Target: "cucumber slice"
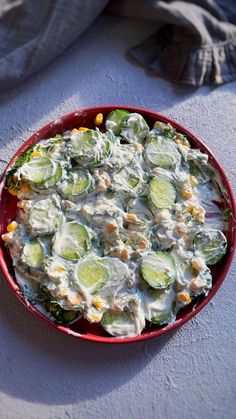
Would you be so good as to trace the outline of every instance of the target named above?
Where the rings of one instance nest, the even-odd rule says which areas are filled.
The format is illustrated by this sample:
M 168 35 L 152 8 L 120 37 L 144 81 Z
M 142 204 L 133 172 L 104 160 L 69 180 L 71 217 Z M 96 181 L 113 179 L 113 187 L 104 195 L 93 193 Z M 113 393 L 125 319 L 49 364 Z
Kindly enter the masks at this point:
M 196 149 L 189 149 L 187 156 L 187 159 L 189 163 L 189 166 L 190 174 L 196 177 L 199 183 L 205 184 L 211 180 L 211 174 L 212 174 L 208 164 L 208 155 L 201 152 L 200 150 Z
M 147 320 L 155 324 L 160 326 L 162 325 L 171 323 L 175 319 L 176 307 L 175 299 L 176 295 L 172 287 L 164 290 L 148 289 L 143 293 L 143 309 L 146 320 Z
M 99 131 L 91 130 L 85 130 L 71 135 L 70 147 L 69 152 L 72 157 L 82 165 L 91 166 L 95 166 L 99 164 L 101 160 L 107 157 L 110 153 L 111 148 L 109 140 L 101 133 Z
M 56 199 L 49 198 L 41 200 L 35 202 L 32 207 L 29 214 L 29 219 L 28 223 L 34 233 L 43 234 L 49 234 L 54 232 L 61 226 L 63 219 L 63 215 L 59 204 Z
M 119 136 L 121 131 L 121 125 L 123 118 L 127 116 L 130 113 L 127 111 L 122 109 L 118 109 L 114 111 L 113 111 L 107 116 L 105 125 L 107 130 L 111 130 L 114 134 L 114 135 Z
M 102 258 L 96 258 L 92 259 L 88 259 L 79 263 L 78 264 L 75 271 L 75 276 L 78 283 L 83 290 L 84 288 L 91 293 L 95 293 L 109 280 L 110 276 L 109 272 L 109 268 L 103 263 Z
M 151 202 L 156 208 L 161 209 L 168 208 L 175 203 L 177 194 L 177 192 L 173 184 L 167 179 L 161 176 L 157 176 L 151 180 L 149 187 L 149 198 Z
M 130 143 L 131 143 L 144 140 L 147 136 L 149 132 L 149 128 L 145 120 L 140 114 L 134 113 L 130 113 L 122 119 L 121 124 L 121 135 L 124 139 Z
M 224 234 L 220 230 L 210 229 L 205 229 L 197 233 L 194 239 L 194 250 L 200 252 L 204 257 L 207 265 L 213 265 L 219 262 L 225 254 L 227 250 L 227 240 Z
M 145 319 L 142 312 L 136 313 L 130 312 L 129 308 L 124 308 L 124 310 L 120 312 L 116 311 L 110 310 L 104 313 L 102 318 L 101 323 L 103 327 L 109 334 L 118 338 L 136 336 L 140 334 L 145 326 Z
M 39 267 L 42 263 L 44 258 L 44 249 L 42 244 L 36 239 L 28 242 L 24 246 L 22 254 L 22 261 L 28 265 L 29 266 L 35 268 Z
M 72 222 L 65 223 L 57 233 L 55 234 L 53 246 L 53 253 L 65 259 L 70 260 L 77 260 L 84 256 L 90 247 L 90 240 L 89 235 L 87 229 L 83 225 L 76 221 L 70 221 Z
M 45 308 L 55 320 L 56 323 L 64 325 L 67 325 L 76 319 L 80 313 L 79 311 L 68 310 L 64 310 L 62 306 L 59 302 L 53 300 L 45 302 Z
M 141 271 L 143 278 L 152 288 L 159 289 L 165 289 L 171 286 L 175 280 L 176 274 L 176 270 L 174 260 L 171 255 L 165 252 L 157 252 L 155 253 L 151 253 L 147 255 L 142 259 L 141 266 Z
M 50 178 L 44 182 L 39 183 L 35 183 L 34 186 L 38 189 L 44 189 L 49 188 L 57 184 L 61 178 L 63 172 L 62 167 L 60 163 L 58 163 L 56 169 L 55 175 Z
M 81 171 L 72 172 L 69 179 L 62 182 L 62 183 L 59 187 L 59 188 L 63 195 L 67 197 L 70 196 L 75 196 L 79 195 L 88 190 L 89 187 L 91 182 L 91 178 L 89 174 L 85 172 L 80 170 Z
M 146 153 L 146 157 L 148 162 L 154 165 L 165 169 L 169 169 L 176 168 L 176 166 L 180 164 L 181 158 L 180 154 L 177 149 L 174 143 L 167 139 L 153 139 L 147 146 Z
M 33 183 L 41 183 L 46 181 L 51 178 L 55 174 L 56 170 L 56 166 L 52 159 L 50 157 L 46 156 L 40 156 L 34 158 L 27 163 L 24 164 L 20 169 L 20 175 L 26 180 Z
M 138 186 L 140 178 L 137 176 L 138 175 L 133 173 L 127 168 L 123 168 L 118 172 L 116 176 L 116 180 L 126 189 L 134 189 Z

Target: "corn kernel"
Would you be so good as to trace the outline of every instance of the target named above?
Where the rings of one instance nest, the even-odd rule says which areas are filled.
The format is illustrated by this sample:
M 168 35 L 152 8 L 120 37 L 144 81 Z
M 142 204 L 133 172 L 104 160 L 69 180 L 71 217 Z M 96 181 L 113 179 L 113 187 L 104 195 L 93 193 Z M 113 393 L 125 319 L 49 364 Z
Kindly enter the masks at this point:
M 98 310 L 100 310 L 103 306 L 103 305 L 100 299 L 98 298 L 94 298 L 92 302 L 93 304 L 97 309 Z
M 139 241 L 138 246 L 141 250 L 143 250 L 147 248 L 149 244 L 148 240 L 143 239 Z
M 55 269 L 57 270 L 55 271 L 60 273 L 65 271 L 65 268 L 61 266 L 59 266 Z
M 111 180 L 109 178 L 105 178 L 104 180 L 105 184 L 107 187 L 111 185 Z
M 194 186 L 198 185 L 198 181 L 195 176 L 191 175 L 189 179 L 190 184 L 193 186 Z
M 192 214 L 197 221 L 203 222 L 205 218 L 206 211 L 203 207 L 199 206 L 200 207 L 196 207 L 192 209 Z
M 73 292 L 69 295 L 67 296 L 69 297 L 67 297 L 69 301 L 72 305 L 79 305 L 81 301 L 81 299 L 79 295 L 75 292 Z
M 181 223 L 177 223 L 175 227 L 175 233 L 180 236 L 185 235 L 188 231 L 188 229 L 186 225 L 182 222 Z
M 188 199 L 192 198 L 192 194 L 193 195 L 191 190 L 185 189 L 183 189 L 181 193 L 181 194 L 184 199 Z
M 109 222 L 107 225 L 107 229 L 108 233 L 113 233 L 117 231 L 118 229 L 118 228 L 117 224 L 113 222 Z
M 10 187 L 8 190 L 9 193 L 14 196 L 17 196 L 18 192 L 18 189 L 14 187 Z
M 127 221 L 133 222 L 137 222 L 138 220 L 138 216 L 137 218 L 136 214 L 128 213 L 126 217 Z
M 176 298 L 177 302 L 181 303 L 185 305 L 189 304 L 191 302 L 191 298 L 188 292 L 184 291 L 177 293 Z
M 25 193 L 29 193 L 31 188 L 30 189 L 30 185 L 26 182 L 21 182 L 21 190 Z
M 195 258 L 197 259 L 192 260 L 192 266 L 195 270 L 200 271 L 204 268 L 204 265 L 201 259 L 199 258 Z
M 191 291 L 196 292 L 200 291 L 205 288 L 206 284 L 201 278 L 195 277 L 197 278 L 192 278 L 192 279 L 190 283 L 190 287 Z
M 95 125 L 101 125 L 103 121 L 103 115 L 102 113 L 98 113 L 96 116 L 94 121 Z
M 141 144 L 137 142 L 135 142 L 134 145 L 135 149 L 140 153 L 142 153 L 143 149 L 143 148 L 142 144 Z
M 67 291 L 68 290 L 64 289 L 60 291 L 60 296 L 62 297 L 66 297 L 67 295 Z
M 181 144 L 182 146 L 182 141 L 181 140 L 177 138 L 175 141 L 176 144 Z
M 113 250 L 113 255 L 116 257 L 120 258 L 121 256 L 121 254 L 122 250 L 118 247 Z
M 33 157 L 37 157 L 41 156 L 41 152 L 39 151 L 33 151 L 31 155 Z
M 17 206 L 18 208 L 23 209 L 25 204 L 24 205 L 24 201 L 22 200 L 17 202 Z
M 100 322 L 100 316 L 94 313 L 91 313 L 90 316 L 93 321 L 94 319 L 94 322 Z
M 79 127 L 79 131 L 86 131 L 90 129 L 86 127 Z
M 7 231 L 9 232 L 14 231 L 16 230 L 18 225 L 16 221 L 12 221 L 11 223 L 7 225 Z
M 127 248 L 124 248 L 121 253 L 121 259 L 125 261 L 129 260 L 129 253 Z
M 79 129 L 75 128 L 73 129 L 72 129 L 71 133 L 73 134 L 77 134 L 75 133 L 79 132 Z

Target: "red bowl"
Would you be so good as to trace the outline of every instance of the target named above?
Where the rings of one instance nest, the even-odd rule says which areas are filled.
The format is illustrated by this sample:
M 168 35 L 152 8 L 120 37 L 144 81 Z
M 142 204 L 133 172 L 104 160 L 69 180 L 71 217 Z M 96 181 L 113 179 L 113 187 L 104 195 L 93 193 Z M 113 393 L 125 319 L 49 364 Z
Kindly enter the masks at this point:
M 39 317 L 49 325 L 57 329 L 62 332 L 69 334 L 77 338 L 95 342 L 110 343 L 128 343 L 140 341 L 156 337 L 173 330 L 187 322 L 193 317 L 210 301 L 221 285 L 225 278 L 230 266 L 233 256 L 236 244 L 236 235 L 235 231 L 236 219 L 236 207 L 232 189 L 229 180 L 222 167 L 207 146 L 188 130 L 176 122 L 166 117 L 161 114 L 140 108 L 125 106 L 102 106 L 79 110 L 68 114 L 53 122 L 49 123 L 29 138 L 19 149 L 11 160 L 1 177 L 0 184 L 0 200 L 1 204 L 0 223 L 0 234 L 5 233 L 7 224 L 15 218 L 17 210 L 17 199 L 8 193 L 8 191 L 4 188 L 6 172 L 13 164 L 16 158 L 27 148 L 40 140 L 48 138 L 63 131 L 81 126 L 85 126 L 90 128 L 94 128 L 94 119 L 98 112 L 102 112 L 105 118 L 111 111 L 118 108 L 127 109 L 128 111 L 141 113 L 147 121 L 150 126 L 157 120 L 172 124 L 178 131 L 188 136 L 193 146 L 208 154 L 210 162 L 218 172 L 227 193 L 224 199 L 223 208 L 231 208 L 233 215 L 229 223 L 228 231 L 225 232 L 228 242 L 228 251 L 221 262 L 212 268 L 213 281 L 213 285 L 208 295 L 199 297 L 184 309 L 180 310 L 174 323 L 164 327 L 147 326 L 139 336 L 135 337 L 119 339 L 111 337 L 105 332 L 101 326 L 88 323 L 86 320 L 82 319 L 66 327 L 55 324 L 39 312 L 38 312 L 34 306 L 25 301 L 14 278 L 12 263 L 9 253 L 2 240 L 0 240 L 0 266 L 5 277 L 8 283 L 17 297 L 31 312 Z

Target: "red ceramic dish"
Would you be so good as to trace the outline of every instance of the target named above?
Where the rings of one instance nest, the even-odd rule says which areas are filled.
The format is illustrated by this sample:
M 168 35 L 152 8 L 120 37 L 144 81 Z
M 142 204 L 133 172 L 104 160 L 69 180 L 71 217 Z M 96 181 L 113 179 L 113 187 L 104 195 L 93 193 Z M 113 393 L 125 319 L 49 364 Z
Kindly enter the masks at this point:
M 194 316 L 210 301 L 221 285 L 225 278 L 231 263 L 236 244 L 236 235 L 235 231 L 236 221 L 236 207 L 232 189 L 228 178 L 223 169 L 216 159 L 212 152 L 191 132 L 176 122 L 158 113 L 150 111 L 145 109 L 125 106 L 102 106 L 79 110 L 68 114 L 45 126 L 29 138 L 20 148 L 10 162 L 1 178 L 0 187 L 0 203 L 1 207 L 0 220 L 0 234 L 5 233 L 7 224 L 15 217 L 17 210 L 17 199 L 8 193 L 4 187 L 6 171 L 12 166 L 15 160 L 26 148 L 42 139 L 45 139 L 63 131 L 81 126 L 85 126 L 90 128 L 94 128 L 94 119 L 98 112 L 102 112 L 105 120 L 106 116 L 113 110 L 118 108 L 127 109 L 128 111 L 141 113 L 147 121 L 150 126 L 157 120 L 172 124 L 178 131 L 188 136 L 191 142 L 192 146 L 198 148 L 209 155 L 209 160 L 218 172 L 222 182 L 227 190 L 227 194 L 223 207 L 231 209 L 233 215 L 229 223 L 229 227 L 227 232 L 225 232 L 228 242 L 228 250 L 221 263 L 212 267 L 213 280 L 213 284 L 212 288 L 207 296 L 202 296 L 195 300 L 188 306 L 177 314 L 177 320 L 172 324 L 163 327 L 147 326 L 140 336 L 128 338 L 119 339 L 111 337 L 98 325 L 90 324 L 86 320 L 82 319 L 66 327 L 58 325 L 45 317 L 35 309 L 33 305 L 26 303 L 16 283 L 12 274 L 12 265 L 8 250 L 6 249 L 2 240 L 0 242 L 0 266 L 5 277 L 8 283 L 19 300 L 33 313 L 42 319 L 49 325 L 63 332 L 78 338 L 90 341 L 106 343 L 127 343 L 140 341 L 159 336 L 175 329 L 188 321 Z M 101 130 L 105 127 L 101 125 Z

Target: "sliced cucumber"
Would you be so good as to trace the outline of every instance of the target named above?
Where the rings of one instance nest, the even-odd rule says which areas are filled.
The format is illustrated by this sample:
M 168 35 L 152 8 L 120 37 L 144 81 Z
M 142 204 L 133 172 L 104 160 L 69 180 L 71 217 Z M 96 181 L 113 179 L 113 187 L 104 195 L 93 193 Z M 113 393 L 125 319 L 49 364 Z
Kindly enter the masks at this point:
M 116 311 L 110 310 L 104 313 L 102 319 L 101 323 L 103 327 L 110 335 L 121 338 L 128 336 L 136 336 L 140 334 L 145 326 L 145 319 L 143 314 L 141 310 L 135 311 L 131 311 L 126 307 L 121 311 Z
M 165 252 L 158 252 L 154 253 L 147 254 L 142 260 L 141 265 L 141 271 L 143 279 L 153 288 L 158 289 L 165 289 L 171 286 L 175 280 L 176 274 L 175 262 L 171 255 Z
M 219 262 L 225 254 L 227 250 L 227 240 L 224 234 L 220 230 L 210 229 L 205 229 L 197 233 L 194 239 L 194 250 L 201 252 L 205 259 L 206 265 L 213 265 Z
M 79 262 L 75 270 L 75 276 L 78 283 L 83 290 L 84 288 L 91 293 L 95 293 L 110 279 L 109 269 L 103 262 L 102 258 L 96 258 L 92 259 L 88 259 L 84 261 Z
M 59 187 L 59 189 L 62 193 L 63 195 L 67 197 L 71 196 L 75 196 L 79 195 L 88 190 L 89 187 L 91 182 L 91 178 L 89 174 L 85 172 L 80 170 L 81 171 L 72 172 L 68 180 L 63 181 Z
M 22 261 L 28 265 L 29 266 L 35 268 L 39 267 L 42 263 L 44 258 L 44 250 L 43 246 L 40 242 L 40 241 L 36 239 L 37 240 L 32 240 L 25 244 L 23 249 L 22 256 Z
M 121 126 L 121 135 L 124 139 L 130 143 L 131 143 L 144 140 L 147 136 L 149 132 L 149 128 L 145 120 L 140 114 L 134 113 L 130 113 L 122 119 Z
M 109 140 L 103 134 L 98 131 L 92 130 L 87 130 L 85 131 L 81 131 L 75 134 L 71 134 L 71 138 L 69 152 L 72 157 L 82 165 L 91 166 L 95 166 L 99 164 L 101 160 L 107 157 L 110 153 L 111 146 Z
M 117 182 L 121 184 L 124 189 L 134 189 L 138 186 L 140 179 L 138 176 L 138 173 L 132 173 L 130 169 L 128 167 L 122 169 L 117 173 L 116 178 Z
M 122 312 L 109 311 L 103 314 L 102 322 L 101 322 L 103 326 L 107 326 L 110 325 L 115 322 L 122 322 L 120 323 L 129 322 L 130 320 L 130 314 L 128 310 L 126 310 Z
M 181 158 L 180 154 L 177 149 L 175 145 L 171 140 L 159 138 L 159 139 L 156 138 L 149 142 L 146 149 L 146 157 L 149 162 L 154 165 L 165 169 L 169 169 L 176 168 L 180 164 Z
M 188 152 L 187 159 L 189 163 L 189 166 L 190 174 L 196 177 L 199 183 L 205 184 L 211 180 L 211 172 L 208 163 L 208 156 L 197 149 L 190 149 Z
M 49 234 L 55 232 L 59 228 L 62 223 L 63 219 L 63 215 L 61 209 L 57 200 L 52 198 L 40 200 L 35 202 L 32 207 L 29 214 L 29 224 L 33 232 L 40 234 Z
M 53 253 L 65 259 L 70 260 L 77 260 L 84 256 L 90 247 L 90 241 L 89 234 L 87 230 L 83 225 L 76 221 L 72 221 L 62 225 L 61 229 L 55 234 L 53 246 Z
M 32 158 L 29 162 L 24 164 L 20 169 L 20 175 L 26 180 L 33 183 L 41 183 L 46 181 L 52 177 L 53 177 L 56 171 L 57 166 L 56 165 L 50 157 L 46 156 L 40 156 L 38 157 Z
M 173 184 L 166 178 L 161 176 L 157 176 L 151 180 L 149 187 L 149 198 L 151 202 L 156 208 L 161 209 L 168 208 L 175 203 L 177 194 L 177 192 Z
M 175 301 L 176 294 L 172 287 L 164 290 L 147 289 L 143 294 L 143 307 L 145 318 L 149 321 L 157 325 L 162 325 L 171 323 L 175 317 L 175 310 L 176 306 Z
M 34 186 L 38 189 L 44 189 L 49 188 L 57 184 L 61 178 L 63 172 L 62 167 L 60 163 L 58 163 L 56 169 L 55 175 L 50 178 L 44 182 L 39 183 L 35 183 Z
M 122 109 L 118 109 L 114 111 L 113 111 L 107 116 L 105 125 L 107 130 L 111 130 L 116 136 L 120 135 L 121 129 L 121 125 L 123 118 L 127 116 L 130 113 L 127 111 Z

